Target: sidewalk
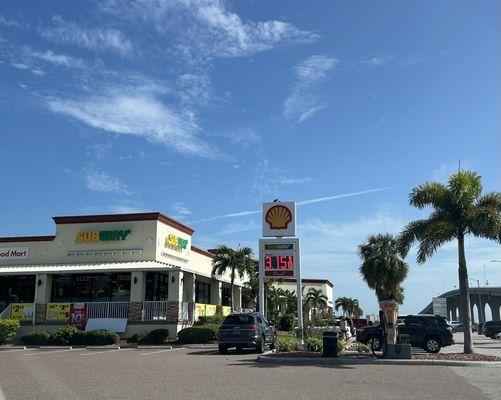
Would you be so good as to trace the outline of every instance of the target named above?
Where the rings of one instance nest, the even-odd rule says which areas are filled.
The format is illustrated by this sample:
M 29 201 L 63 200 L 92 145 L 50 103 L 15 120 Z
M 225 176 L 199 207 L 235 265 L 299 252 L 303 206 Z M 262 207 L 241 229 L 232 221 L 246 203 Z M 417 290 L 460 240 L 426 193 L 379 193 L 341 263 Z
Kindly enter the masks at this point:
M 501 340 L 494 340 L 482 335 L 478 335 L 475 331 L 472 334 L 475 351 L 477 353 L 501 357 Z M 451 346 L 445 347 L 441 349 L 441 353 L 462 353 L 464 344 L 464 337 L 462 332 L 454 333 L 454 337 L 456 344 Z

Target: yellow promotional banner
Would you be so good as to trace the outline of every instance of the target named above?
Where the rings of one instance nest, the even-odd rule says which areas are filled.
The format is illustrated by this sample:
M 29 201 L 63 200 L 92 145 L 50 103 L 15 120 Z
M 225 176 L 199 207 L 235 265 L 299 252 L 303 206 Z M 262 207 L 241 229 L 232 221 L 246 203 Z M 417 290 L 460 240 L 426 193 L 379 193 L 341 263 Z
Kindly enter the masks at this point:
M 70 313 L 71 303 L 48 303 L 46 307 L 46 321 L 69 321 Z
M 231 307 L 227 306 L 223 306 L 222 308 L 222 312 L 223 316 L 226 316 L 230 314 L 231 312 Z
M 217 306 L 216 305 L 206 304 L 205 307 L 205 316 L 212 316 L 216 315 Z
M 205 316 L 206 314 L 206 308 L 205 310 L 206 305 L 204 304 L 196 303 L 195 306 L 195 320 L 196 320 L 201 316 Z
M 32 319 L 33 315 L 33 303 L 12 303 L 11 305 L 11 309 L 10 318 L 15 319 L 23 320 L 24 319 Z

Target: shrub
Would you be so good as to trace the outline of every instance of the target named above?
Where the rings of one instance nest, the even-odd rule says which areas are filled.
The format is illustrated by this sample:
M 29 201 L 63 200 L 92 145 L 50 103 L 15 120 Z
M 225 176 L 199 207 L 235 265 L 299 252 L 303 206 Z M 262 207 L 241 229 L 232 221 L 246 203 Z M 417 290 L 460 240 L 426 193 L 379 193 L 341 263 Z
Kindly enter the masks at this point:
M 323 348 L 323 343 L 322 339 L 315 337 L 310 337 L 305 340 L 305 347 L 307 351 L 314 352 L 322 352 Z
M 200 326 L 208 324 L 221 325 L 222 325 L 223 322 L 225 318 L 225 316 L 217 314 L 218 315 L 210 316 L 200 316 L 196 322 L 193 324 L 196 326 Z
M 278 326 L 278 329 L 282 331 L 292 331 L 294 324 L 295 320 L 295 316 L 292 314 L 285 314 L 280 317 L 280 318 Z
M 135 334 L 134 334 L 131 339 L 131 342 L 136 343 L 142 343 L 144 340 L 147 334 L 146 332 L 139 332 Z
M 337 343 L 337 353 L 340 354 L 345 350 L 346 343 L 345 342 L 345 341 L 338 338 Z
M 73 339 L 74 335 L 82 331 L 74 327 L 70 326 L 64 326 L 52 334 L 51 335 L 51 340 L 52 344 L 59 345 L 68 345 L 73 344 Z
M 297 338 L 290 336 L 279 336 L 277 337 L 278 341 L 278 346 L 277 350 L 280 352 L 289 352 L 293 351 L 300 350 L 299 343 L 297 339 Z
M 42 345 L 47 345 L 51 343 L 51 336 L 48 332 L 44 331 L 34 331 L 22 337 L 21 338 L 21 342 L 26 345 L 38 345 L 38 346 Z
M 169 335 L 169 333 L 168 329 L 154 329 L 146 334 L 144 338 L 139 342 L 143 343 L 156 344 L 160 344 L 164 343 L 167 339 Z
M 371 351 L 370 347 L 368 345 L 361 343 L 357 342 L 356 346 L 356 350 L 361 353 L 370 353 Z
M 200 344 L 207 343 L 215 338 L 214 328 L 213 330 L 210 326 L 195 326 L 197 327 L 186 328 L 182 330 L 178 333 L 178 339 L 180 343 L 185 344 Z
M 83 331 L 79 331 L 75 332 L 69 344 L 82 345 L 93 345 L 97 346 L 104 345 L 112 345 L 118 343 L 120 339 L 119 335 L 116 333 L 108 330 L 102 329 L 97 330 Z
M 19 328 L 19 322 L 18 320 L 10 319 L 4 319 L 0 320 L 0 344 L 4 344 L 8 342 L 16 335 Z

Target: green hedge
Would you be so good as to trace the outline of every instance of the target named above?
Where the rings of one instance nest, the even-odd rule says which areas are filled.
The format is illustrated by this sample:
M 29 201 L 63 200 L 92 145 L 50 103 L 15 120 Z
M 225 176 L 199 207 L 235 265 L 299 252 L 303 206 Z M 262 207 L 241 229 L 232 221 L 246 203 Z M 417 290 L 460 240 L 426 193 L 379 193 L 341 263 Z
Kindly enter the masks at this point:
M 299 342 L 297 338 L 292 336 L 278 336 L 278 342 L 277 351 L 282 352 L 289 352 L 301 350 Z
M 322 352 L 323 350 L 323 340 L 319 338 L 315 337 L 310 337 L 306 339 L 305 338 L 304 344 L 305 342 L 305 348 L 307 351 L 314 352 Z
M 64 326 L 54 333 L 50 333 L 42 331 L 34 331 L 22 337 L 21 340 L 26 345 L 104 345 L 110 345 L 118 343 L 120 339 L 118 334 L 104 329 L 98 330 L 82 331 L 70 326 Z
M 51 344 L 51 336 L 48 332 L 44 331 L 34 331 L 22 337 L 21 338 L 22 343 L 26 345 L 47 345 Z
M 182 330 L 178 333 L 178 341 L 183 344 L 202 344 L 207 343 L 217 338 L 218 327 L 215 325 L 203 325 L 201 326 L 195 326 L 190 328 L 186 328 Z
M 209 324 L 212 325 L 222 325 L 223 322 L 226 317 L 218 314 L 219 315 L 209 316 L 202 316 L 198 317 L 198 320 L 193 324 L 196 326 L 201 326 Z
M 1 319 L 0 322 L 0 344 L 4 344 L 7 343 L 16 335 L 20 325 L 18 320 L 10 319 Z
M 158 344 L 160 344 L 165 343 L 169 336 L 169 330 L 167 329 L 154 329 L 146 334 L 139 343 Z

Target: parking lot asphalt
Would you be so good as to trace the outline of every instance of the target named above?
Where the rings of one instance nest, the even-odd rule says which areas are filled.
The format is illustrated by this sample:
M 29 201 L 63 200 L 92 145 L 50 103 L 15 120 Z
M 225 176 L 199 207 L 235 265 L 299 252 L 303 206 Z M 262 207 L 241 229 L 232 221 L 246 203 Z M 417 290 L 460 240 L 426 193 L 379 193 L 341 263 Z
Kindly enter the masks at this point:
M 291 366 L 259 364 L 255 362 L 256 354 L 249 352 L 238 353 L 230 351 L 227 355 L 220 355 L 215 348 L 199 349 L 143 349 L 97 350 L 78 349 L 70 350 L 8 350 L 0 352 L 0 386 L 4 399 L 160 399 L 243 399 L 314 399 L 339 396 L 358 399 L 382 398 L 387 399 L 488 399 L 501 398 L 501 389 L 498 385 L 501 367 L 478 368 L 472 374 L 468 373 L 472 368 L 463 367 L 458 373 L 455 368 L 435 366 L 364 365 L 328 366 Z
M 472 335 L 475 351 L 477 353 L 494 356 L 501 357 L 501 340 L 494 340 L 490 338 L 483 335 L 478 335 L 475 331 Z M 444 347 L 440 352 L 447 353 L 462 353 L 464 344 L 464 334 L 461 332 L 454 333 L 455 345 Z

